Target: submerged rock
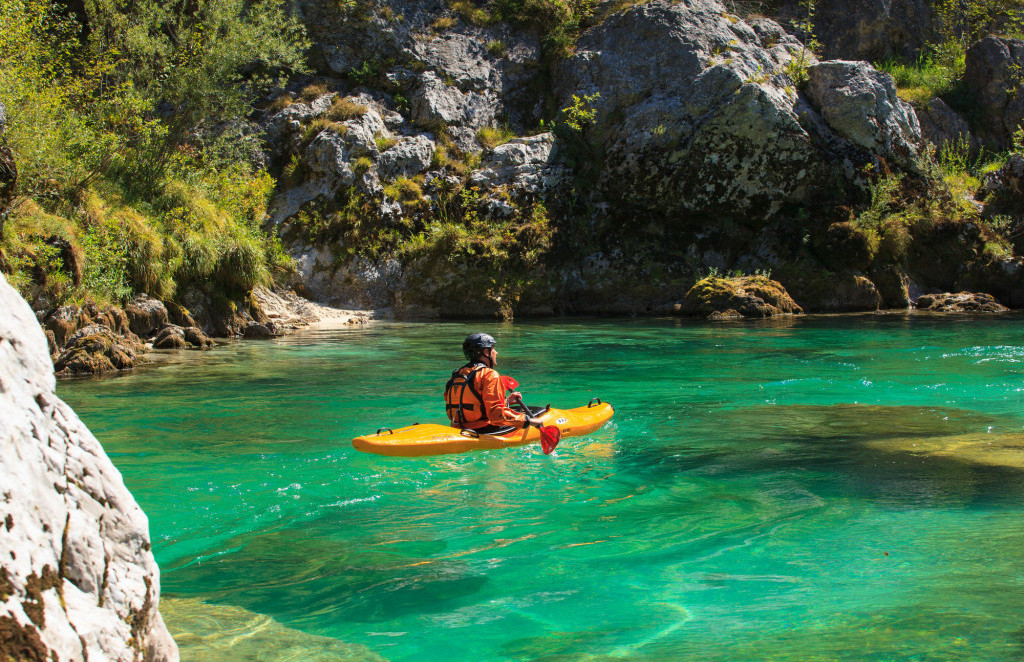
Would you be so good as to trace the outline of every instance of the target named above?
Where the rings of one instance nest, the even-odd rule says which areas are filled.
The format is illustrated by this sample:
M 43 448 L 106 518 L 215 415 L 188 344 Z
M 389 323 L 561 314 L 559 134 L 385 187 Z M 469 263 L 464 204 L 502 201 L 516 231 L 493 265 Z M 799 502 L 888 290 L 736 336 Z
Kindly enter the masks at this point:
M 98 442 L 70 408 L 55 395 L 55 380 L 43 332 L 29 307 L 0 274 L 0 439 L 0 497 L 4 518 L 0 523 L 0 658 L 20 660 L 108 660 L 122 662 L 172 662 L 178 660 L 178 651 L 158 612 L 160 585 L 158 568 L 152 553 L 146 518 Z
M 206 604 L 194 599 L 165 599 L 162 608 L 170 630 L 181 649 L 184 658 L 193 662 L 220 662 L 224 660 L 291 660 L 309 662 L 384 662 L 384 659 L 362 645 L 351 644 L 327 637 L 309 634 L 286 627 L 269 617 L 235 606 Z
M 684 299 L 673 307 L 673 312 L 684 315 L 702 315 L 717 319 L 736 317 L 753 317 L 760 318 L 788 314 L 798 314 L 803 312 L 801 307 L 791 298 L 785 288 L 777 282 L 763 276 L 746 276 L 735 278 L 725 278 L 708 276 L 695 284 L 687 293 Z

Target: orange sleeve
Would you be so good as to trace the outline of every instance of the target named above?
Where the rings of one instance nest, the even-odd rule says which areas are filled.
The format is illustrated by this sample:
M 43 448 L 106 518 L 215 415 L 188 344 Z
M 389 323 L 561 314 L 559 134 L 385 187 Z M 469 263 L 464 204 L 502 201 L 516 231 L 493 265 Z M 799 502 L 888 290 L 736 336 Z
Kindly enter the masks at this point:
M 481 371 L 478 384 L 480 393 L 483 399 L 485 409 L 490 424 L 502 426 L 525 427 L 527 416 L 523 413 L 518 413 L 505 406 L 504 388 L 501 384 L 499 374 L 491 368 Z

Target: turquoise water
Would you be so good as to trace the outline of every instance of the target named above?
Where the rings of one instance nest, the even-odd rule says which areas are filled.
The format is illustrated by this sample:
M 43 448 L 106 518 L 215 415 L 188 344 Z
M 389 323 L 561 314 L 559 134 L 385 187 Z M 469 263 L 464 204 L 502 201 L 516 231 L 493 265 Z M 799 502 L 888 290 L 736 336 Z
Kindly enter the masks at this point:
M 60 382 L 59 391 L 101 440 L 149 518 L 167 604 L 178 598 L 264 614 L 291 631 L 347 642 L 389 660 L 550 660 L 809 659 L 1016 660 L 1024 657 L 1024 419 L 1021 407 L 1024 342 L 1020 317 L 966 320 L 891 315 L 729 323 L 652 320 L 559 321 L 508 325 L 379 324 L 363 329 L 307 332 L 273 341 L 235 343 L 118 378 Z M 499 337 L 502 372 L 518 378 L 528 403 L 571 407 L 598 396 L 617 408 L 612 423 L 588 437 L 565 439 L 551 457 L 532 447 L 420 459 L 385 458 L 356 453 L 349 439 L 381 426 L 443 420 L 441 388 L 460 358 L 461 338 L 479 328 Z M 257 659 L 231 653 L 231 642 L 219 659 Z M 172 631 L 179 616 L 170 608 L 164 612 Z M 258 659 L 284 659 L 265 647 Z M 183 660 L 200 655 L 183 644 Z

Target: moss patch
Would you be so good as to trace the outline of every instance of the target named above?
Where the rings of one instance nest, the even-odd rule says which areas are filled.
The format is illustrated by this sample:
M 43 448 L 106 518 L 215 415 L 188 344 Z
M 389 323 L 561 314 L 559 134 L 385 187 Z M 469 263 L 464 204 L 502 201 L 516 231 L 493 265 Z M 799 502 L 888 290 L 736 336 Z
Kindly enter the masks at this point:
M 20 662 L 50 662 L 48 651 L 37 630 L 31 626 L 23 626 L 11 617 L 5 616 L 0 616 L 0 659 L 13 660 Z

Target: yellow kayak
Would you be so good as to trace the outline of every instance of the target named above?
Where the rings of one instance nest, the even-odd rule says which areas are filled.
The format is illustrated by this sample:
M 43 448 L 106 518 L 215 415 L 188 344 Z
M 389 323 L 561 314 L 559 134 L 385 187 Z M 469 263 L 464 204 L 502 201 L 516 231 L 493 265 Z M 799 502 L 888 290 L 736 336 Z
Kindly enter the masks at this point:
M 524 445 L 539 442 L 541 432 L 533 426 L 525 429 L 511 428 L 488 434 L 483 434 L 439 424 L 414 424 L 410 426 L 395 429 L 381 428 L 374 434 L 359 436 L 352 440 L 353 447 L 358 451 L 383 455 L 408 457 L 437 455 Z M 543 426 L 555 426 L 559 428 L 562 438 L 584 435 L 601 428 L 614 414 L 612 406 L 595 398 L 587 406 L 570 409 L 531 408 L 531 416 L 542 418 Z

